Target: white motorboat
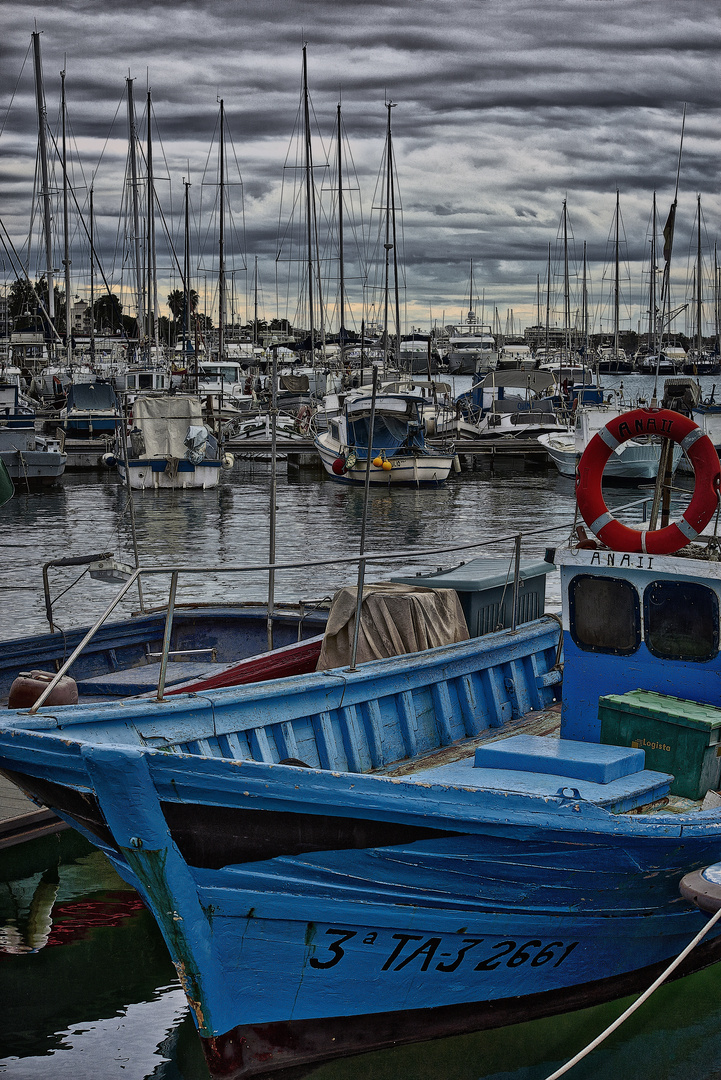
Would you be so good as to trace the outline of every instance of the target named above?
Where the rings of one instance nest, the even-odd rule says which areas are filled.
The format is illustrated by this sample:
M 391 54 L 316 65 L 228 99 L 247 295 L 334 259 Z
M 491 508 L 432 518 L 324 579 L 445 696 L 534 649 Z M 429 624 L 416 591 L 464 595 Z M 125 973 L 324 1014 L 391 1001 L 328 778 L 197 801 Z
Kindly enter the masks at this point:
M 575 427 L 556 432 L 539 435 L 538 440 L 563 476 L 575 478 L 578 461 L 593 436 L 611 420 L 627 410 L 604 405 L 582 407 L 577 410 Z M 630 440 L 621 444 L 612 452 L 604 470 L 604 477 L 610 480 L 637 482 L 655 479 L 658 471 L 661 448 L 661 440 L 645 438 L 641 440 Z M 675 469 L 681 456 L 680 449 L 675 446 L 673 463 Z

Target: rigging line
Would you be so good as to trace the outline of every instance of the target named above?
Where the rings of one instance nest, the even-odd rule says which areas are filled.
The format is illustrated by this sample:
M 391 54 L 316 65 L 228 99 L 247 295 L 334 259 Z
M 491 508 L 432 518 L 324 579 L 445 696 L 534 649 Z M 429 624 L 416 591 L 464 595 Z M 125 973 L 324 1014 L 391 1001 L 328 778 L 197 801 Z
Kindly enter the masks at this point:
M 0 127 L 0 137 L 1 137 L 5 129 L 12 105 L 13 105 L 19 84 L 24 72 L 27 61 L 32 48 L 32 38 L 31 41 L 26 52 L 17 81 L 13 90 L 12 95 L 1 126 Z
M 616 1030 L 660 987 L 721 918 L 721 907 L 702 929 L 671 964 L 667 967 L 648 989 L 635 1001 L 611 1024 L 597 1037 L 563 1066 L 551 1074 L 546 1080 L 556 1080 L 570 1070 L 576 1063 L 584 1058 Z
M 24 278 L 30 286 L 33 294 L 50 327 L 54 333 L 57 341 L 62 341 L 61 337 L 50 318 L 48 311 L 29 276 L 22 266 L 22 263 L 4 224 L 0 217 L 0 227 L 5 235 L 5 237 L 0 237 L 4 248 L 12 264 L 11 255 L 7 245 L 9 243 L 11 249 L 17 261 L 23 269 L 23 274 Z M 13 271 L 19 281 L 19 276 L 13 266 Z
M 101 164 L 111 137 L 114 126 L 121 108 L 125 103 L 125 95 L 123 92 L 117 106 L 115 114 L 112 121 L 95 168 L 91 176 L 91 180 L 90 187 L 94 186 L 98 171 Z
M 78 214 L 79 220 L 89 242 L 90 234 L 72 185 L 68 182 L 68 189 Z M 99 254 L 96 249 L 95 254 L 97 268 L 108 292 L 112 292 L 107 280 L 100 258 Z M 61 168 L 67 179 L 67 168 L 63 168 L 62 160 L 57 143 L 52 131 L 49 131 L 50 138 L 53 144 L 56 153 L 60 159 Z

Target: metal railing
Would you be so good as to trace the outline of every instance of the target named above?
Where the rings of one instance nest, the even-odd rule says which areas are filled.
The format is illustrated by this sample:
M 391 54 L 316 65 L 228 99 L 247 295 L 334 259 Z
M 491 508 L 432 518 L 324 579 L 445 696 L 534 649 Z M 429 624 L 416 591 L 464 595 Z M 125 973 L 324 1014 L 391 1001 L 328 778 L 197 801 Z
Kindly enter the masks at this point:
M 228 574 L 256 573 L 260 571 L 271 573 L 336 565 L 358 564 L 360 585 L 357 597 L 357 612 L 362 604 L 362 588 L 366 567 L 370 564 L 394 561 L 410 561 L 432 555 L 457 553 L 505 543 L 513 543 L 513 571 L 509 568 L 509 578 L 513 580 L 512 632 L 517 629 L 518 609 L 518 595 L 521 581 L 520 571 L 521 533 L 461 544 L 443 545 L 430 548 L 334 557 L 310 561 L 306 560 L 280 563 L 266 563 L 243 566 L 169 566 L 139 567 L 133 571 L 112 600 L 92 625 L 29 710 L 29 715 L 34 715 L 43 705 L 55 687 L 123 599 L 139 580 L 170 574 L 170 585 L 167 605 L 156 700 L 163 701 L 167 672 L 179 575 L 189 576 L 206 575 L 210 572 Z

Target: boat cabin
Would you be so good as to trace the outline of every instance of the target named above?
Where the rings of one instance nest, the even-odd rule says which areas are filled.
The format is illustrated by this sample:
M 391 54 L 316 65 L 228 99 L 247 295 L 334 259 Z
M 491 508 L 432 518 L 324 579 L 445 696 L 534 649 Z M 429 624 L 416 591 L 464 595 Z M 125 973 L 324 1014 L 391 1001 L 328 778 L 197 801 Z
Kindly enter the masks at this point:
M 620 553 L 606 549 L 558 551 L 555 562 L 561 567 L 564 639 L 564 690 L 561 734 L 563 738 L 598 742 L 600 737 L 599 698 L 609 694 L 622 694 L 639 689 L 718 706 L 721 675 L 719 620 L 721 596 L 721 563 L 691 557 Z

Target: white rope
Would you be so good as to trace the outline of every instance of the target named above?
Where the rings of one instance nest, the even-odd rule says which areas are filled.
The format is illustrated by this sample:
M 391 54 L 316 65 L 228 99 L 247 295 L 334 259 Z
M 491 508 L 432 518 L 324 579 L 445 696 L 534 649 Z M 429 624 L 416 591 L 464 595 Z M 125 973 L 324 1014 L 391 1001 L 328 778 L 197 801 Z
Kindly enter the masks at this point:
M 620 1016 L 590 1043 L 563 1066 L 545 1079 L 555 1080 L 565 1074 L 576 1064 L 590 1053 L 618 1028 L 658 989 L 721 918 L 721 907 L 706 925 L 680 954 L 642 995 Z

